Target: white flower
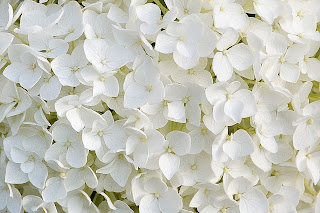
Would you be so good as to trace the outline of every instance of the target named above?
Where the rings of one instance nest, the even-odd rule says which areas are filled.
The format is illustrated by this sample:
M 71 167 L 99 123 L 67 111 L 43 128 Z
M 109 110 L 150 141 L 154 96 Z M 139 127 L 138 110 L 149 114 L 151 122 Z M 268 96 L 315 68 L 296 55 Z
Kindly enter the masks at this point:
M 39 210 L 47 211 L 49 213 L 57 213 L 57 210 L 54 204 L 55 203 L 47 203 L 43 201 L 40 197 L 33 195 L 28 195 L 24 197 L 22 201 L 23 207 L 27 213 L 35 213 Z
M 82 13 L 80 5 L 76 2 L 70 2 L 63 6 L 61 10 L 62 14 L 61 18 L 58 20 L 57 25 L 56 25 L 51 29 L 53 30 L 52 34 L 56 36 L 64 36 L 64 40 L 67 42 L 73 41 L 79 38 L 82 34 L 84 30 L 84 26 L 83 22 Z
M 144 190 L 148 193 L 140 200 L 139 210 L 141 213 L 158 212 L 178 212 L 182 207 L 182 199 L 178 193 L 179 192 L 176 191 L 172 188 L 168 188 L 166 184 L 159 179 L 157 178 L 150 178 L 144 185 Z
M 23 173 L 27 174 L 27 176 L 31 183 L 36 187 L 43 190 L 46 179 L 48 175 L 48 170 L 46 165 L 42 161 L 44 157 L 47 147 L 44 140 L 38 135 L 34 135 L 34 136 L 26 138 L 23 140 L 20 147 L 11 147 L 10 155 L 12 160 L 16 165 L 12 165 L 11 169 L 8 168 L 6 175 L 8 181 L 10 182 L 10 177 L 16 175 L 16 172 L 21 172 L 13 169 L 18 165 Z
M 300 150 L 308 147 L 309 146 L 313 145 L 319 137 L 320 136 L 319 129 L 318 124 L 319 126 L 319 113 L 318 113 L 320 101 L 316 101 L 304 107 L 302 111 L 302 117 L 298 119 L 294 122 L 294 125 L 297 126 L 295 131 L 293 135 L 293 144 L 295 149 Z
M 69 125 L 65 124 L 56 124 L 52 130 L 52 135 L 55 142 L 51 147 L 46 151 L 45 156 L 46 161 L 51 160 L 58 160 L 61 154 L 66 154 L 66 159 L 69 165 L 73 167 L 78 168 L 82 167 L 86 164 L 87 158 L 87 151 L 84 147 L 77 133 Z
M 17 44 L 9 46 L 8 53 L 11 64 L 4 70 L 3 75 L 13 82 L 18 83 L 25 89 L 29 89 L 33 87 L 37 83 L 41 77 L 44 71 L 49 73 L 50 67 L 49 62 L 44 58 L 35 53 L 30 47 L 23 44 Z
M 183 178 L 183 185 L 186 186 L 192 186 L 198 182 L 204 182 L 209 181 L 212 177 L 213 179 L 213 172 L 209 170 L 211 170 L 210 164 L 211 160 L 211 156 L 205 153 L 200 153 L 196 155 L 186 155 L 181 157 L 181 159 L 179 173 Z
M 196 14 L 200 13 L 202 4 L 202 2 L 198 0 L 180 0 L 176 1 L 172 0 L 166 0 L 163 2 L 165 2 L 167 6 L 170 11 L 177 9 L 178 12 L 177 17 L 178 19 L 182 19 L 182 18 L 191 14 Z
M 186 122 L 186 119 L 188 119 L 190 123 L 196 126 L 200 126 L 201 110 L 199 105 L 203 102 L 205 98 L 204 89 L 200 86 L 196 84 L 192 83 L 186 83 L 184 84 L 170 84 L 166 85 L 165 90 L 165 100 L 169 101 L 167 102 L 168 110 L 168 116 L 171 120 L 182 123 Z
M 10 117 L 18 115 L 22 113 L 26 113 L 24 112 L 31 106 L 32 102 L 26 91 L 19 87 L 18 87 L 13 83 L 9 81 L 5 84 L 5 88 L 7 89 L 3 89 L 2 92 L 1 96 L 3 97 L 1 101 L 0 102 L 2 103 L 0 106 L 0 122 L 2 122 L 5 117 Z
M 122 126 L 124 121 L 118 121 L 114 122 L 113 118 L 109 110 L 103 115 L 103 119 L 93 121 L 92 127 L 87 127 L 83 130 L 82 134 L 82 138 L 84 145 L 84 147 L 90 150 L 96 150 L 100 148 L 102 142 L 104 142 L 108 148 L 115 151 L 121 149 L 125 148 L 126 138 L 125 132 Z
M 248 180 L 242 177 L 239 177 L 230 182 L 230 183 L 228 187 L 227 193 L 230 199 L 233 199 L 239 203 L 239 209 L 241 213 L 250 212 L 262 213 L 268 211 L 268 201 L 265 195 L 258 189 L 252 187 L 252 183 Z
M 84 53 L 83 46 L 79 45 L 73 51 L 71 55 L 67 54 L 62 54 L 55 58 L 51 63 L 52 69 L 54 73 L 58 76 L 59 80 L 63 86 L 72 86 L 74 87 L 79 85 L 81 80 L 81 71 L 85 68 L 88 63 L 88 61 Z
M 232 77 L 233 73 L 233 68 L 239 71 L 243 71 L 250 67 L 253 63 L 253 55 L 249 48 L 245 44 L 241 43 L 236 45 L 239 35 L 235 30 L 231 28 L 227 28 L 218 41 L 217 46 L 218 51 L 214 56 L 212 64 L 212 68 L 217 77 L 218 81 L 228 81 Z
M 21 210 L 22 205 L 21 200 L 21 195 L 18 189 L 17 189 L 12 185 L 9 184 L 5 182 L 5 177 L 4 179 L 5 173 L 5 168 L 4 168 L 1 163 L 0 170 L 1 168 L 0 175 L 0 197 L 1 195 L 0 204 L 0 211 L 4 210 L 7 206 L 7 209 L 11 212 L 20 212 Z
M 244 12 L 243 8 L 233 0 L 227 1 L 222 0 L 218 0 L 217 2 L 216 0 L 216 4 L 213 9 L 215 27 L 220 28 L 226 28 L 230 27 L 235 29 L 238 30 L 242 29 L 247 24 L 248 18 Z
M 206 96 L 208 100 L 213 106 L 213 115 L 214 119 L 218 122 L 226 122 L 232 119 L 235 123 L 240 123 L 242 118 L 250 117 L 256 113 L 256 107 L 255 100 L 253 94 L 249 91 L 245 89 L 240 89 L 241 83 L 236 81 L 230 83 L 224 82 L 219 82 L 214 84 L 210 86 L 206 89 Z
M 142 5 L 137 7 L 136 10 L 137 15 L 139 19 L 143 22 L 145 22 L 140 25 L 140 29 L 145 35 L 154 34 L 161 30 L 160 29 L 164 28 L 175 19 L 177 15 L 175 14 L 177 13 L 175 10 L 169 11 L 165 14 L 163 18 L 161 16 L 161 11 L 160 9 L 157 5 L 149 3 L 148 4 Z M 192 2 L 194 1 L 189 1 Z
M 125 80 L 124 87 L 125 94 L 124 95 L 124 107 L 129 108 L 136 108 L 141 107 L 147 103 L 152 104 L 156 104 L 160 103 L 163 99 L 164 95 L 164 86 L 160 79 L 160 74 L 159 69 L 155 66 L 150 58 L 146 56 L 145 57 L 137 57 L 133 65 L 134 72 L 127 75 Z
M 97 173 L 110 174 L 113 179 L 119 186 L 123 187 L 125 186 L 132 171 L 132 160 L 123 152 L 115 152 L 111 150 L 104 154 L 102 161 L 107 164 L 107 165 L 97 170 Z
M 67 53 L 69 46 L 67 42 L 61 39 L 55 39 L 48 33 L 41 32 L 37 33 L 29 34 L 28 37 L 30 47 L 37 51 L 41 52 L 43 57 L 51 58 L 55 58 L 59 56 Z
M 84 45 L 84 51 L 86 57 L 100 73 L 112 72 L 114 69 L 119 68 L 130 62 L 134 60 L 132 53 L 129 52 L 123 47 L 114 42 L 106 40 L 98 39 L 92 39 L 90 40 L 85 40 Z
M 320 159 L 320 153 L 317 149 L 316 146 L 311 146 L 311 147 L 299 151 L 296 157 L 296 162 L 298 170 L 301 172 L 305 171 L 307 169 L 308 172 L 311 176 L 312 180 L 315 185 L 317 184 L 320 178 L 320 171 L 317 165 L 319 163 Z
M 134 162 L 136 167 L 144 168 L 146 165 L 148 161 L 150 154 L 156 152 L 160 151 L 164 143 L 164 139 L 163 135 L 156 130 L 151 129 L 147 129 L 143 131 L 133 128 L 128 127 L 126 132 L 130 133 L 130 134 L 127 140 L 126 147 L 126 155 L 133 154 L 133 156 Z
M 13 10 L 12 6 L 8 3 L 3 2 L 3 3 L 0 4 L 0 15 L 1 13 L 0 20 L 0 31 L 7 30 L 12 23 L 13 15 Z
M 297 64 L 299 61 L 303 59 L 304 51 L 302 50 L 306 47 L 304 45 L 294 44 L 287 49 L 287 42 L 283 35 L 274 33 L 271 38 L 269 43 L 266 46 L 267 53 L 274 57 L 271 62 L 272 64 L 266 72 L 266 76 L 271 80 L 275 79 L 280 72 L 280 78 L 288 82 L 294 83 L 297 82 L 300 76 L 300 72 L 299 68 Z
M 93 39 L 97 38 L 102 39 L 113 39 L 112 28 L 112 23 L 107 16 L 111 13 L 110 12 L 109 10 L 109 14 L 103 13 L 98 15 L 95 11 L 91 10 L 85 10 L 83 14 L 84 29 L 84 33 L 85 33 L 87 39 Z
M 204 26 L 201 20 L 195 15 L 190 15 L 185 17 L 178 22 L 173 22 L 168 25 L 165 31 L 162 32 L 157 36 L 155 49 L 160 52 L 165 54 L 172 53 L 174 60 L 178 65 L 184 69 L 189 69 L 197 65 L 198 61 L 201 56 L 208 56 L 213 50 L 216 44 L 215 37 L 213 33 L 208 27 Z M 211 36 L 211 41 L 205 40 Z M 199 45 L 203 42 L 203 45 Z
M 228 132 L 226 127 L 225 129 L 220 135 L 214 142 L 212 146 L 212 153 L 215 159 L 221 162 L 228 160 L 227 156 L 231 158 L 231 160 L 235 160 L 240 157 L 243 157 L 249 155 L 253 152 L 253 142 L 250 136 L 246 131 L 241 129 L 237 130 L 234 134 L 228 135 Z M 225 154 L 221 153 L 224 152 Z
M 159 161 L 159 166 L 165 177 L 169 180 L 172 178 L 175 173 L 179 170 L 180 162 L 180 157 L 187 154 L 190 151 L 191 139 L 189 135 L 183 132 L 179 131 L 173 131 L 167 134 L 165 145 L 164 143 L 163 148 L 163 154 L 160 156 Z
M 280 16 L 282 8 L 281 2 L 280 2 L 276 0 L 254 0 L 253 3 L 254 8 L 257 13 L 260 17 L 269 24 L 272 24 L 274 20 L 275 19 Z

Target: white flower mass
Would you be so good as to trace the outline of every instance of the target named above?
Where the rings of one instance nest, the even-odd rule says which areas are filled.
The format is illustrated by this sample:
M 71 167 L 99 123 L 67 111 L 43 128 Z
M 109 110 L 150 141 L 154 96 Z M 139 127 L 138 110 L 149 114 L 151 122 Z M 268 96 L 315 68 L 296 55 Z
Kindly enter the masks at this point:
M 320 213 L 320 0 L 78 0 L 0 0 L 0 213 L 135 213 Z

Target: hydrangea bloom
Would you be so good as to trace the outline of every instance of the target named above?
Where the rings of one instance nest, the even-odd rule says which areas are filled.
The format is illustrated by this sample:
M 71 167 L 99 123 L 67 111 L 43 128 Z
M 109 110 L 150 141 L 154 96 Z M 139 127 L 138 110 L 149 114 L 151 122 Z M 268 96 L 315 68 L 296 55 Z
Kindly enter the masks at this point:
M 0 0 L 0 212 L 93 213 L 219 213 L 320 213 L 320 0 L 65 0 Z

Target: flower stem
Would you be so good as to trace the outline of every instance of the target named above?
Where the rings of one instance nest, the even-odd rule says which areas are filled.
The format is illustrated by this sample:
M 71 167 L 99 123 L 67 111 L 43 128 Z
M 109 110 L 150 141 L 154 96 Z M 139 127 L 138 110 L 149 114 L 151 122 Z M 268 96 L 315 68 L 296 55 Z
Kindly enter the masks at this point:
M 8 63 L 11 63 L 11 61 L 3 56 L 3 55 L 0 54 L 0 58 L 4 60 Z
M 304 184 L 305 186 L 312 195 L 317 196 L 318 194 L 318 193 L 314 191 L 308 183 L 306 179 L 304 179 Z
M 28 43 L 21 38 L 16 32 L 15 33 L 12 25 L 8 28 L 12 31 L 12 34 L 20 40 L 23 44 L 28 45 Z
M 154 2 L 158 5 L 161 10 L 164 15 L 168 10 L 160 1 L 161 0 L 154 0 Z

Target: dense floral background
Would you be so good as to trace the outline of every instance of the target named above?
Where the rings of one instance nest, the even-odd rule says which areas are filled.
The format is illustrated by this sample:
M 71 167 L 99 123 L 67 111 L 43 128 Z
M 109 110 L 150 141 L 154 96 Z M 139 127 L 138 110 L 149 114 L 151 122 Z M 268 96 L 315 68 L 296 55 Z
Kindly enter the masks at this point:
M 82 213 L 190 213 L 194 212 L 209 213 L 301 213 L 320 212 L 320 99 L 319 85 L 320 79 L 320 0 L 103 0 L 74 1 L 70 0 L 0 0 L 0 212 L 23 213 L 55 213 L 59 212 Z

